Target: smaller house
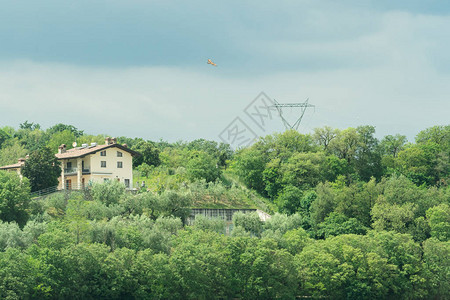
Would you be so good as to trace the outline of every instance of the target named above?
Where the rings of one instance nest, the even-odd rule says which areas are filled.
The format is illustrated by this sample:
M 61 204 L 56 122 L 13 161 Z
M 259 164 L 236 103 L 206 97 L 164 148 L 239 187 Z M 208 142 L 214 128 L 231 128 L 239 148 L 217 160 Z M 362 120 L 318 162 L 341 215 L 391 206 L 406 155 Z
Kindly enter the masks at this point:
M 3 170 L 13 172 L 17 172 L 21 179 L 22 177 L 22 170 L 25 164 L 25 160 L 29 157 L 28 156 L 25 158 L 19 158 L 18 163 L 10 165 L 2 166 L 0 166 L 0 170 Z

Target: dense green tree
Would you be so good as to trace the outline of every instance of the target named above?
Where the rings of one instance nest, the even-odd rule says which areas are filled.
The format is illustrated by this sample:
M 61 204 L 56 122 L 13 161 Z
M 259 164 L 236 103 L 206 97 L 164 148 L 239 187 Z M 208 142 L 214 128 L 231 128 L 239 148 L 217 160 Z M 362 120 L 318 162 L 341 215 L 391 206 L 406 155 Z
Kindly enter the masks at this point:
M 17 222 L 20 226 L 24 226 L 28 218 L 27 210 L 30 202 L 30 187 L 29 182 L 26 178 L 20 179 L 18 175 L 15 173 L 0 171 L 0 220 L 7 222 Z
M 328 239 L 320 243 L 312 243 L 306 246 L 302 252 L 295 257 L 295 261 L 300 279 L 302 296 L 312 296 L 313 298 L 328 297 L 335 299 L 383 299 L 397 293 L 398 289 L 398 272 L 397 267 L 381 255 L 368 249 L 367 241 L 362 237 L 350 235 L 343 235 L 339 237 Z
M 366 183 L 362 182 L 355 182 L 347 186 L 343 180 L 343 177 L 339 177 L 337 181 L 331 184 L 330 183 L 320 184 L 316 186 L 317 199 L 311 203 L 311 221 L 313 225 L 317 225 L 325 220 L 326 217 L 332 212 L 338 212 L 350 218 L 355 218 L 365 226 L 369 226 L 371 223 L 371 210 L 380 192 L 374 179 Z
M 255 236 L 260 236 L 263 230 L 263 224 L 259 216 L 256 212 L 252 213 L 245 214 L 241 212 L 237 212 L 233 214 L 233 224 L 235 228 L 239 227 L 243 228 L 248 232 Z
M 342 214 L 332 212 L 329 216 L 325 218 L 324 222 L 320 223 L 316 232 L 316 236 L 320 238 L 327 238 L 331 236 L 335 236 L 343 234 L 357 234 L 364 235 L 368 229 L 359 221 L 355 218 L 349 218 Z
M 428 290 L 427 288 L 428 298 L 439 299 L 447 299 L 450 288 L 450 241 L 440 241 L 434 238 L 426 240 L 423 244 L 423 253 L 424 271 L 424 275 L 427 280 Z
M 1 148 L 4 142 L 11 138 L 11 136 L 6 132 L 0 128 L 0 148 Z
M 74 143 L 76 138 L 76 137 L 73 132 L 72 132 L 68 130 L 63 130 L 65 131 L 58 131 L 53 134 L 47 144 L 47 146 L 55 153 L 59 152 L 58 151 L 58 147 L 63 144 L 65 144 L 67 148 L 68 149 L 72 148 L 73 141 Z
M 447 203 L 443 203 L 439 205 L 431 208 L 427 210 L 426 215 L 430 228 L 430 232 L 432 237 L 436 238 L 441 241 L 448 241 L 450 238 L 450 207 Z
M 217 159 L 214 158 L 208 154 L 204 152 L 194 151 L 191 155 L 191 157 L 186 165 L 186 173 L 189 179 L 192 181 L 203 179 L 207 182 L 213 182 L 218 179 L 221 175 L 221 169 L 219 168 Z
M 16 137 L 25 148 L 31 151 L 38 150 L 46 145 L 50 137 L 51 136 L 42 130 L 40 130 L 39 124 L 27 123 L 29 124 L 21 124 L 20 129 L 16 131 L 14 137 Z
M 175 241 L 175 247 L 169 259 L 169 263 L 174 274 L 174 279 L 180 299 L 195 299 L 228 298 L 231 296 L 231 277 L 229 265 L 226 252 L 226 243 L 224 238 L 213 232 L 194 231 L 192 232 L 182 232 Z
M 328 147 L 332 153 L 336 154 L 339 158 L 344 159 L 348 162 L 349 166 L 353 164 L 354 158 L 361 141 L 358 134 L 357 130 L 354 128 L 348 128 L 341 131 L 337 131 L 337 135 L 330 143 Z
M 275 200 L 276 205 L 278 206 L 278 210 L 283 213 L 289 214 L 293 214 L 298 211 L 301 205 L 300 202 L 303 196 L 303 192 L 295 186 L 291 185 L 287 185 Z
M 247 148 L 242 150 L 236 154 L 235 159 L 233 163 L 233 168 L 245 184 L 250 188 L 254 189 L 261 194 L 265 194 L 265 186 L 263 180 L 263 173 L 267 162 L 267 158 L 263 156 L 262 152 L 251 148 Z
M 160 150 L 151 142 L 140 141 L 135 145 L 131 148 L 141 154 L 133 158 L 133 166 L 136 167 L 144 163 L 148 165 L 155 166 L 161 165 L 161 161 L 159 156 L 160 152 Z
M 157 198 L 157 202 L 155 203 L 153 215 L 158 217 L 162 217 L 173 216 L 181 219 L 184 225 L 191 212 L 192 199 L 191 199 L 190 195 L 180 192 L 169 191 L 165 191 Z
M 220 143 L 220 144 L 216 142 L 203 139 L 198 139 L 188 143 L 184 146 L 190 151 L 195 150 L 205 152 L 213 157 L 218 159 L 219 166 L 226 166 L 228 160 L 232 158 L 233 152 L 229 144 Z
M 316 143 L 323 147 L 323 150 L 326 151 L 328 150 L 328 147 L 331 142 L 338 134 L 339 130 L 335 129 L 332 128 L 328 126 L 324 126 L 323 128 L 315 128 L 314 131 L 314 139 Z
M 44 298 L 48 297 L 51 290 L 50 286 L 45 286 L 41 284 L 38 285 L 39 278 L 37 266 L 40 262 L 30 258 L 27 254 L 21 252 L 19 249 L 9 248 L 4 252 L 0 252 L 0 299 L 19 299 Z
M 404 149 L 405 144 L 407 143 L 407 139 L 405 135 L 396 134 L 395 136 L 391 135 L 388 135 L 383 138 L 380 143 L 380 147 L 383 154 L 387 156 L 391 156 L 394 158 L 396 158 L 399 152 Z
M 220 218 L 208 218 L 204 216 L 200 215 L 199 215 L 195 217 L 195 218 L 193 226 L 201 230 L 209 231 L 213 231 L 215 232 L 224 234 L 225 232 L 226 225 L 224 220 Z
M 417 134 L 416 139 L 416 144 L 424 144 L 433 143 L 439 145 L 440 149 L 450 155 L 450 124 L 445 126 L 434 126 L 421 131 Z
M 131 273 L 137 282 L 137 286 L 132 295 L 137 299 L 168 299 L 170 298 L 175 299 L 180 298 L 175 281 L 174 273 L 171 268 L 172 267 L 169 263 L 169 255 L 162 253 L 155 254 L 149 249 L 138 252 L 131 268 Z
M 15 138 L 16 139 L 11 139 L 4 143 L 3 147 L 1 148 L 0 149 L 0 166 L 2 166 L 17 163 L 19 158 L 24 158 L 28 152 L 20 142 Z
M 356 128 L 359 138 L 359 146 L 356 152 L 355 164 L 355 168 L 358 175 L 361 180 L 365 181 L 369 181 L 373 177 L 381 180 L 382 173 L 381 156 L 378 149 L 378 140 L 374 137 L 375 131 L 375 127 L 367 125 L 365 126 L 359 126 Z
M 91 190 L 91 194 L 93 199 L 101 202 L 107 205 L 116 204 L 118 203 L 120 198 L 125 194 L 125 186 L 119 182 L 114 180 L 110 180 L 103 183 L 94 183 Z
M 51 149 L 47 147 L 45 147 L 31 153 L 28 159 L 26 160 L 25 165 L 22 171 L 23 176 L 24 176 L 30 180 L 31 191 L 36 191 L 55 186 L 58 184 L 58 178 L 61 174 L 60 162 L 58 160 Z
M 313 139 L 310 135 L 306 134 L 301 134 L 295 130 L 288 130 L 282 133 L 276 133 L 262 138 L 251 147 L 251 149 L 258 150 L 265 154 L 267 159 L 280 158 L 282 162 L 290 157 L 294 154 L 300 152 L 314 152 L 318 150 L 318 148 L 315 144 Z
M 75 127 L 76 126 L 59 123 L 47 129 L 47 132 L 52 135 L 54 135 L 61 132 L 67 131 L 71 133 L 72 133 L 75 138 L 81 137 L 84 133 L 84 131 L 83 130 L 79 130 Z
M 448 153 L 444 151 L 441 151 L 441 145 L 430 141 L 426 143 L 411 145 L 399 153 L 398 157 L 395 161 L 395 166 L 398 171 L 405 176 L 418 185 L 426 184 L 427 185 L 439 185 L 443 182 L 445 184 L 449 177 L 450 169 L 450 161 Z
M 29 130 L 33 131 L 32 130 L 40 129 L 40 124 L 32 122 L 31 123 L 27 120 L 19 125 L 20 130 L 21 129 Z

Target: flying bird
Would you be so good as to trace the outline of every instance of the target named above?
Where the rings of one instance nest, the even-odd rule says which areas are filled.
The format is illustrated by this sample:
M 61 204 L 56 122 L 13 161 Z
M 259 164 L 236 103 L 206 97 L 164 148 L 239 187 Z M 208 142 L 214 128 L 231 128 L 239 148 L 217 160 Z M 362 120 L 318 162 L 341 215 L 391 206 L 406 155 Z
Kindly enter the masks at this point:
M 210 64 L 214 66 L 218 66 L 213 62 L 210 60 L 212 59 L 208 59 L 207 64 Z

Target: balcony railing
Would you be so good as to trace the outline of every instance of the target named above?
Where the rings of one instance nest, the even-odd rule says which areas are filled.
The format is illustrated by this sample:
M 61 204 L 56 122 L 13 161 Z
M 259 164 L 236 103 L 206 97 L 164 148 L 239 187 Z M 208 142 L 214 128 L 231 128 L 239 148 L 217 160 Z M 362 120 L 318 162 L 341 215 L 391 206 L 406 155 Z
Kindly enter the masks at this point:
M 77 168 L 65 168 L 64 171 L 65 175 L 74 174 L 78 173 L 77 172 Z
M 78 168 L 65 168 L 64 170 L 64 174 L 67 175 L 77 174 Z M 90 168 L 83 168 L 82 171 L 83 174 L 90 173 Z

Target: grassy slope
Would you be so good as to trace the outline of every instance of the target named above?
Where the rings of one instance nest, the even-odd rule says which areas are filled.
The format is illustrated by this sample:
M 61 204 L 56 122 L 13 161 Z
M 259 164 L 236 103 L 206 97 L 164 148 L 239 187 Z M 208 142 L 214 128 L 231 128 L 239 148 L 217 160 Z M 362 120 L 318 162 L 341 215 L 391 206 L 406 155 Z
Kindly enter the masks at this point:
M 216 197 L 216 198 L 209 196 L 200 198 L 194 202 L 194 208 L 221 208 L 244 209 L 259 209 L 268 213 L 273 213 L 276 209 L 275 205 L 265 198 L 261 196 L 253 190 L 249 189 L 241 182 L 237 176 L 228 171 L 223 171 L 223 179 L 226 183 L 228 185 L 234 184 L 239 192 L 237 193 L 236 197 L 231 197 L 225 193 L 222 197 Z
M 227 186 L 235 185 L 234 189 L 229 189 L 221 193 L 217 193 L 203 194 L 196 196 L 193 204 L 193 208 L 214 208 L 221 209 L 219 208 L 236 209 L 259 209 L 268 213 L 274 213 L 276 210 L 276 206 L 267 199 L 263 197 L 254 191 L 248 188 L 241 182 L 237 176 L 228 170 L 224 170 L 222 180 Z M 136 182 L 141 183 L 145 180 L 146 184 L 151 182 L 150 178 L 136 176 L 136 172 L 133 180 L 136 187 Z

